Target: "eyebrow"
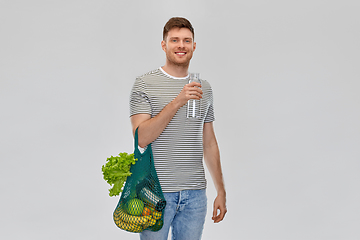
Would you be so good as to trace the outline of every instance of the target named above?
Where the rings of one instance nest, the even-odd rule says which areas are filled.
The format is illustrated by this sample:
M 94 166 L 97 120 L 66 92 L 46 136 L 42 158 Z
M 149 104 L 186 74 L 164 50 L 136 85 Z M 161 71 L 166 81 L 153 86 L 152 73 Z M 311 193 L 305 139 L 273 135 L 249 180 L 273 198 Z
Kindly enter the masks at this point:
M 181 39 L 178 37 L 171 37 L 168 39 Z M 186 40 L 192 40 L 192 38 L 188 37 L 183 38 Z

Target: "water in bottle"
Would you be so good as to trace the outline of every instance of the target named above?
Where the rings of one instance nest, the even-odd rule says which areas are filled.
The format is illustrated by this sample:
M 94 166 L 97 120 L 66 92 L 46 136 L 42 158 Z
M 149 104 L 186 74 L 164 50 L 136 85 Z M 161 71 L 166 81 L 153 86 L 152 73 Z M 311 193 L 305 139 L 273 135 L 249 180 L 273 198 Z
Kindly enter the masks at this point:
M 200 103 L 201 99 L 199 100 L 193 99 L 189 99 L 187 105 L 187 118 L 192 119 L 200 118 L 201 114 Z M 193 82 L 197 82 L 201 84 L 201 80 L 199 78 L 199 73 L 190 73 L 189 83 Z

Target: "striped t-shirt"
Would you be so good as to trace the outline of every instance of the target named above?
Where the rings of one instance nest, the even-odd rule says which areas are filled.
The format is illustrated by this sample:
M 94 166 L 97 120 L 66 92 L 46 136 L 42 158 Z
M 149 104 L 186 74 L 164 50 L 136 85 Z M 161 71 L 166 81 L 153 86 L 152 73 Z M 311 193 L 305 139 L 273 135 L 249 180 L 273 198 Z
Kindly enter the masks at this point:
M 196 119 L 189 119 L 186 117 L 187 105 L 181 107 L 161 134 L 152 144 L 154 163 L 163 192 L 173 192 L 191 189 L 202 189 L 206 187 L 206 182 L 203 164 L 203 126 L 204 122 L 214 122 L 213 97 L 211 86 L 206 80 L 201 80 L 202 85 L 203 97 L 200 101 L 201 103 L 201 117 Z M 130 96 L 130 116 L 137 114 L 143 113 L 150 114 L 152 118 L 157 115 L 161 110 L 177 96 L 188 82 L 189 78 L 176 78 L 169 75 L 160 68 L 147 73 L 137 78 L 133 86 Z

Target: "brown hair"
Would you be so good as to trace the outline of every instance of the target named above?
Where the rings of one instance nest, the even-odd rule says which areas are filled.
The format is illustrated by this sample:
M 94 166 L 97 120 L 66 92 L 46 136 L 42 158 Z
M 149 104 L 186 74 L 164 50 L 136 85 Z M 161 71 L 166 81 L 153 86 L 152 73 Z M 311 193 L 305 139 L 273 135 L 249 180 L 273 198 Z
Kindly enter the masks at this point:
M 165 40 L 169 31 L 173 28 L 188 28 L 192 33 L 194 39 L 194 29 L 191 24 L 186 18 L 180 17 L 172 17 L 174 18 L 169 19 L 167 23 L 165 24 L 163 32 L 163 40 Z

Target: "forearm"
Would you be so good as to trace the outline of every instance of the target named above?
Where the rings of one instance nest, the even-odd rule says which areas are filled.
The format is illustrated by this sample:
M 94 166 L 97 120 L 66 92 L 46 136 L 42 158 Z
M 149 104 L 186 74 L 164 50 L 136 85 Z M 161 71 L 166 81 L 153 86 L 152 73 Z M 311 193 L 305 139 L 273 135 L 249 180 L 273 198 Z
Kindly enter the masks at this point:
M 207 123 L 209 124 L 205 124 L 204 133 L 205 133 L 204 138 L 203 153 L 204 151 L 204 160 L 213 180 L 214 184 L 218 194 L 221 194 L 226 195 L 225 186 L 222 171 L 219 148 L 217 142 L 215 135 L 213 130 L 212 123 Z
M 163 109 L 159 114 L 152 118 L 150 117 L 145 120 L 137 117 L 136 115 L 132 117 L 131 121 L 133 126 L 134 133 L 137 127 L 138 129 L 138 142 L 140 147 L 145 147 L 159 137 L 176 113 L 181 106 L 174 100 L 167 105 Z
M 220 159 L 220 155 L 218 146 L 216 142 L 216 140 L 214 144 L 214 145 L 208 147 L 204 147 L 204 157 L 206 165 L 210 173 L 216 189 L 219 196 L 220 195 L 226 195 L 225 186 L 223 177 L 221 164 Z

